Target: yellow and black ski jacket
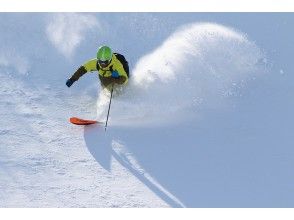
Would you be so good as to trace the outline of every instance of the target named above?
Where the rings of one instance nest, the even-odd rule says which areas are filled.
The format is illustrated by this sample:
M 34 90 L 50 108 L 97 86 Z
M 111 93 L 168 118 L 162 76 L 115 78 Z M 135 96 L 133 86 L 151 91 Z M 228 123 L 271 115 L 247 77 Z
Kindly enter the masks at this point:
M 107 67 L 103 68 L 99 65 L 98 60 L 95 58 L 88 61 L 81 66 L 76 71 L 72 76 L 70 79 L 74 82 L 76 81 L 87 72 L 96 71 L 98 71 L 98 75 L 100 80 L 103 87 L 108 87 L 110 84 L 115 83 L 122 85 L 127 83 L 128 81 L 128 74 L 124 68 L 123 69 L 123 65 L 119 59 L 117 58 L 115 54 L 112 54 L 112 59 L 110 63 Z M 116 78 L 111 77 L 112 75 L 112 71 L 117 71 L 120 77 Z

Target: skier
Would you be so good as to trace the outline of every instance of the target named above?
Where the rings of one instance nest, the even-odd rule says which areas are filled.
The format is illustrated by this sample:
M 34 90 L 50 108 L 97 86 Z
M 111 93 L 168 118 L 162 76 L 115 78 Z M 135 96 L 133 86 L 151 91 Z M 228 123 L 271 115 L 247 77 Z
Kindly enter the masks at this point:
M 128 63 L 124 57 L 124 56 L 118 53 L 113 53 L 110 47 L 104 45 L 99 48 L 97 54 L 97 58 L 92 59 L 88 61 L 77 69 L 75 73 L 66 81 L 66 85 L 69 87 L 82 76 L 86 73 L 92 71 L 98 71 L 100 81 L 103 88 L 107 88 L 110 91 L 113 85 L 117 84 L 122 85 L 127 84 L 129 76 L 129 68 Z

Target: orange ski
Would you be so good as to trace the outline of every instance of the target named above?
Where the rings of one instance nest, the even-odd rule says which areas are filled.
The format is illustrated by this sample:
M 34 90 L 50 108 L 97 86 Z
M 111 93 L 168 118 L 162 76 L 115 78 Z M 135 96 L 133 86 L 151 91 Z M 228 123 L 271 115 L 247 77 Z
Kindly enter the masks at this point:
M 98 123 L 98 121 L 92 120 L 86 120 L 75 117 L 71 117 L 70 120 L 70 121 L 72 124 L 81 125 L 88 125 Z

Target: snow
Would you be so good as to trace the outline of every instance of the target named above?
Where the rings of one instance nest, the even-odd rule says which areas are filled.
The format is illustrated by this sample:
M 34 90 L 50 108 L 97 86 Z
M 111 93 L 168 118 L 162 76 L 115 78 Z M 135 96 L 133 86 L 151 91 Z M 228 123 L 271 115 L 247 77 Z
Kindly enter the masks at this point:
M 294 67 L 291 60 L 294 47 L 289 44 L 294 19 L 292 14 L 154 13 L 75 13 L 67 14 L 43 13 L 33 14 L 27 13 L 17 14 L 7 13 L 0 15 L 0 28 L 1 32 L 0 59 L 0 207 L 293 207 L 293 162 L 294 156 L 292 132 L 293 128 L 293 76 L 289 74 Z M 110 114 L 107 132 L 99 124 L 83 127 L 70 124 L 67 119 L 72 116 L 105 121 L 109 98 L 108 91 L 101 91 L 96 73 L 86 74 L 70 88 L 65 87 L 65 80 L 85 61 L 94 57 L 99 44 L 109 44 L 118 52 L 124 54 L 130 63 L 132 77 L 127 88 L 116 88 Z
M 159 122 L 161 126 L 166 122 L 174 121 L 178 119 L 183 120 L 190 120 L 198 115 L 194 113 L 199 107 L 204 105 L 203 99 L 206 105 L 215 105 L 215 98 L 222 99 L 225 94 L 237 87 L 241 87 L 243 81 L 248 80 L 257 74 L 260 75 L 264 70 L 258 64 L 263 56 L 260 50 L 243 35 L 221 25 L 205 23 L 196 23 L 183 27 L 174 33 L 166 40 L 154 51 L 140 59 L 134 68 L 133 76 L 130 80 L 128 89 L 117 99 L 118 104 L 112 109 L 112 117 L 115 123 L 125 124 L 129 127 L 131 123 L 139 123 L 139 127 L 145 122 L 153 126 Z M 108 98 L 101 98 L 98 103 L 100 107 Z M 139 118 L 140 120 L 129 120 L 130 118 L 134 119 Z M 98 106 L 99 115 L 101 110 Z M 196 100 L 200 100 L 199 105 Z M 196 101 L 192 102 L 191 99 Z
M 84 40 L 84 34 L 88 29 L 92 29 L 97 28 L 99 31 L 99 26 L 95 16 L 91 15 L 87 15 L 74 13 L 70 13 L 66 14 L 59 14 L 51 20 L 53 21 L 48 24 L 46 31 L 48 37 L 51 42 L 64 56 L 69 57 L 73 55 L 74 51 L 78 46 Z M 63 40 L 66 39 L 66 42 Z

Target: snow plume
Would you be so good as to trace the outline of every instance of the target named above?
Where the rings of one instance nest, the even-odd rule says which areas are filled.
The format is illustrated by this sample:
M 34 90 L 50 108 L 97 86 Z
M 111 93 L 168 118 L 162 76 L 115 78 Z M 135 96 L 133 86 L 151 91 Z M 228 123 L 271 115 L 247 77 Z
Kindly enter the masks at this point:
M 151 122 L 154 126 L 156 121 L 162 125 L 171 120 L 175 122 L 190 119 L 197 116 L 197 112 L 200 108 L 217 106 L 223 103 L 226 97 L 232 95 L 236 95 L 249 79 L 254 79 L 257 73 L 261 71 L 264 67 L 260 63 L 263 58 L 263 54 L 256 45 L 248 40 L 245 35 L 234 30 L 217 24 L 205 23 L 198 23 L 185 26 L 181 28 L 173 34 L 157 49 L 141 58 L 137 63 L 131 73 L 130 81 L 126 91 L 114 99 L 111 111 L 111 116 L 112 124 L 127 125 L 145 125 Z M 99 98 L 98 105 L 101 102 Z
M 65 14 L 55 14 L 52 16 L 53 18 L 49 23 L 47 27 L 46 31 L 48 38 L 52 43 L 64 56 L 69 57 L 73 55 L 74 51 L 79 45 L 83 39 L 86 31 L 90 29 L 99 27 L 98 22 L 95 17 L 91 15 L 71 13 Z

